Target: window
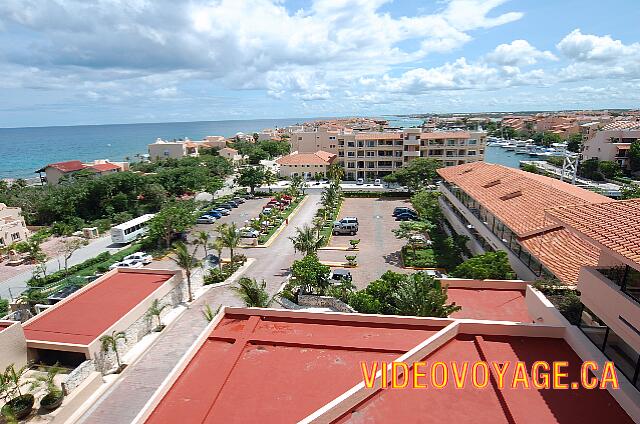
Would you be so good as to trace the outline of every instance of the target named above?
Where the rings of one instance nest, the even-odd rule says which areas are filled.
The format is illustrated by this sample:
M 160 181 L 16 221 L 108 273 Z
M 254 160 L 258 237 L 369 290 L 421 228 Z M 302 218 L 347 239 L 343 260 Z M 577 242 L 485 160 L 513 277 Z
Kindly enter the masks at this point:
M 371 157 L 375 156 L 375 151 L 367 151 L 366 154 L 367 157 Z
M 468 139 L 468 144 L 471 145 L 475 145 L 477 144 L 477 140 L 475 139 L 470 139 L 469 141 Z
M 11 235 L 12 241 L 15 241 L 20 239 L 20 233 L 16 232 L 17 233 L 12 233 Z
M 329 140 L 336 140 L 336 137 L 334 136 L 329 136 Z
M 351 151 L 349 151 L 348 153 L 347 151 L 347 156 L 350 157 L 355 157 L 355 152 Z
M 474 156 L 476 155 L 476 151 L 474 150 L 470 150 L 467 152 L 468 156 Z
M 448 140 L 447 141 L 447 145 L 450 146 L 455 146 L 456 144 L 456 140 L 450 139 Z

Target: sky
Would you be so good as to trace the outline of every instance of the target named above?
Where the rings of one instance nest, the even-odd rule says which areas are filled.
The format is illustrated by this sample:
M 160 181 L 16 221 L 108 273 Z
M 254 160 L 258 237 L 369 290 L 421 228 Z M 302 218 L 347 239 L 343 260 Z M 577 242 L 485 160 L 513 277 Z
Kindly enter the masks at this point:
M 1 0 L 0 5 L 0 127 L 271 118 L 502 111 L 621 108 L 638 108 L 640 97 L 640 32 L 638 28 L 638 0 L 449 0 L 427 1 L 395 0 Z

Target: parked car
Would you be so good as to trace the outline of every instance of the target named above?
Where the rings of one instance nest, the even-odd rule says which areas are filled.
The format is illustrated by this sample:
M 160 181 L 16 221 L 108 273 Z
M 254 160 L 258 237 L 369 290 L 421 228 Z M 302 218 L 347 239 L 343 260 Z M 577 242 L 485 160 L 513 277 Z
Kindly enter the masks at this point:
M 139 261 L 146 265 L 147 264 L 151 263 L 153 261 L 153 257 L 151 255 L 144 252 L 137 252 L 127 256 L 123 259 L 125 261 L 130 260 L 134 260 Z
M 407 212 L 404 212 L 397 215 L 395 220 L 398 221 L 414 221 L 418 219 L 417 215 Z
M 205 215 L 211 216 L 216 218 L 218 219 L 222 217 L 223 216 L 221 212 L 217 210 L 210 210 L 212 211 L 208 211 Z
M 209 215 L 204 215 L 198 218 L 197 217 L 196 223 L 199 224 L 213 224 L 218 219 L 214 217 Z
M 413 209 L 406 207 L 396 207 L 393 212 L 392 216 L 394 216 L 394 217 L 402 213 L 410 213 L 417 216 L 417 214 Z
M 218 205 L 218 209 L 223 209 L 230 210 L 234 207 L 227 203 L 223 203 L 223 204 Z
M 345 217 L 339 220 L 339 222 L 343 224 L 355 224 L 356 226 L 358 225 L 358 221 L 357 217 Z
M 352 276 L 350 272 L 350 271 L 343 269 L 335 269 L 331 271 L 329 279 L 330 279 L 330 282 L 334 284 L 339 283 L 345 281 L 352 281 Z
M 140 261 L 136 260 L 123 260 L 123 261 L 112 264 L 109 268 L 109 269 L 122 268 L 142 268 L 144 264 Z
M 218 208 L 220 209 L 216 209 L 216 211 L 225 216 L 228 216 L 230 214 L 230 210 L 225 208 Z
M 375 179 L 374 182 L 374 186 L 380 186 L 381 184 L 381 179 Z
M 234 197 L 232 200 L 237 203 L 240 204 L 244 203 L 245 201 L 246 200 L 241 197 Z
M 415 234 L 410 236 L 409 240 L 411 243 L 428 245 L 432 244 L 431 240 L 428 240 L 425 235 L 419 234 Z
M 337 221 L 334 225 L 333 230 L 333 234 L 336 235 L 342 235 L 347 234 L 352 236 L 356 234 L 358 230 L 358 228 L 357 224 L 343 224 Z
M 269 207 L 264 207 L 262 211 L 262 213 L 269 215 L 273 210 L 273 208 Z
M 364 180 L 362 178 L 358 178 L 356 182 L 356 185 L 362 185 L 364 184 Z
M 251 228 L 242 228 L 240 232 L 241 237 L 246 238 L 255 238 L 259 237 L 260 233 L 256 230 Z
M 219 263 L 219 257 L 216 255 L 212 254 L 208 254 L 204 259 L 205 264 L 209 266 L 210 267 L 214 267 L 218 265 Z
M 225 203 L 224 202 L 223 206 L 226 205 L 230 206 L 232 208 L 236 208 L 240 205 L 239 204 L 232 201 L 229 201 Z

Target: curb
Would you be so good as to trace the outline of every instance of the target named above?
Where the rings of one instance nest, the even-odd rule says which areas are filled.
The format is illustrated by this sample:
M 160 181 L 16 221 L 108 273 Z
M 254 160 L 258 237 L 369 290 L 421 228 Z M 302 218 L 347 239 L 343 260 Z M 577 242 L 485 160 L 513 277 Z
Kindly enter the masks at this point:
M 240 248 L 247 249 L 262 248 L 266 248 L 270 246 L 284 230 L 288 226 L 287 222 L 291 220 L 298 212 L 310 196 L 306 195 L 305 196 L 296 207 L 287 217 L 285 220 L 269 239 L 264 244 L 255 246 L 243 246 Z

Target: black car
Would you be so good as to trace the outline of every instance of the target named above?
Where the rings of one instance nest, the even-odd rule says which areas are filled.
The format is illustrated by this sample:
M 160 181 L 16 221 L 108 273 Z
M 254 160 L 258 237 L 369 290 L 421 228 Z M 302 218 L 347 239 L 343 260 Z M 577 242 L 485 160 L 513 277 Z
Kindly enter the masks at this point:
M 413 215 L 417 216 L 417 214 L 413 209 L 406 207 L 396 207 L 393 212 L 392 216 L 397 216 L 402 213 L 409 213 Z
M 218 208 L 222 208 L 225 209 L 230 210 L 234 207 L 232 206 L 231 205 L 227 203 L 223 203 L 223 204 L 218 205 Z
M 398 221 L 414 221 L 418 219 L 417 215 L 408 212 L 404 212 L 397 215 L 395 220 Z

